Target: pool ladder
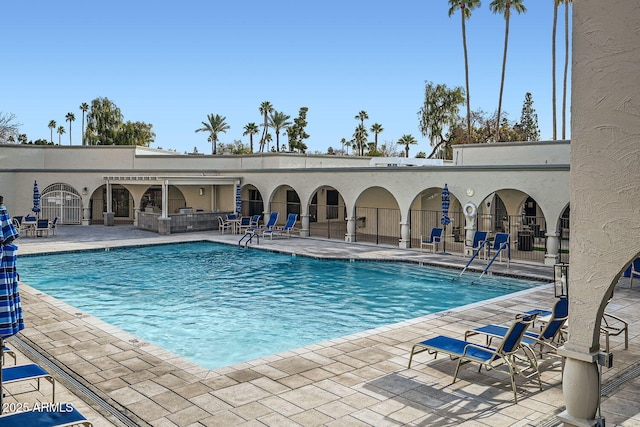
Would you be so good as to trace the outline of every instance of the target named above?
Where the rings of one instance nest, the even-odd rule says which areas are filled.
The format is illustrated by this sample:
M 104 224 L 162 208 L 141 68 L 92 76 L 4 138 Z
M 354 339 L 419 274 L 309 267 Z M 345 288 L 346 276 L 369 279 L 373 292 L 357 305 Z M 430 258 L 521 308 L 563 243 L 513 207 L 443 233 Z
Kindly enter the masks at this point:
M 238 242 L 238 246 L 242 246 L 242 245 L 244 241 L 244 245 L 245 249 L 247 247 L 249 243 L 252 243 L 253 238 L 256 237 L 256 243 L 259 244 L 259 234 L 254 231 L 247 231 Z

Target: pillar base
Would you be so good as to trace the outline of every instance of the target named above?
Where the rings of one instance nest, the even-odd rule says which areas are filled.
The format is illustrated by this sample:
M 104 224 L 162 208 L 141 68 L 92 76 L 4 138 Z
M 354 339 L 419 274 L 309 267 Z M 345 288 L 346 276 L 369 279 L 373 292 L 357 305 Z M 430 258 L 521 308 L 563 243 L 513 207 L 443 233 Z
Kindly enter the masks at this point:
M 163 235 L 170 235 L 171 233 L 171 220 L 170 216 L 165 218 L 158 218 L 158 234 Z
M 558 258 L 557 256 L 546 254 L 548 255 L 545 255 L 544 263 L 545 265 L 552 266 L 558 263 Z
M 357 241 L 354 239 L 356 238 L 355 234 L 345 234 L 345 242 L 349 242 L 349 243 Z
M 105 212 L 103 213 L 104 217 L 104 225 L 107 226 L 114 226 L 114 221 L 115 213 L 113 212 Z
M 403 248 L 406 249 L 410 248 L 410 241 L 408 240 L 404 240 L 400 239 L 399 242 L 399 248 Z
M 570 427 L 568 426 L 583 427 L 593 427 L 598 425 L 598 420 L 592 420 L 580 419 L 573 417 L 565 410 L 561 413 L 557 415 L 557 418 L 563 422 L 565 426 Z

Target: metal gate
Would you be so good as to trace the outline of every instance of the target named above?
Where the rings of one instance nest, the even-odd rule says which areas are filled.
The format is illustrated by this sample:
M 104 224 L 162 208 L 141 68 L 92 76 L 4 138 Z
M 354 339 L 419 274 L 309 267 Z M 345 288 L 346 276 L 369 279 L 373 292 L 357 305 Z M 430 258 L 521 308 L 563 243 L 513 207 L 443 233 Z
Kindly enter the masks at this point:
M 70 185 L 62 183 L 56 183 L 47 187 L 42 191 L 41 202 L 41 207 L 40 218 L 46 218 L 52 221 L 56 216 L 60 218 L 58 223 L 65 224 L 81 224 L 82 214 L 82 202 L 80 194 Z

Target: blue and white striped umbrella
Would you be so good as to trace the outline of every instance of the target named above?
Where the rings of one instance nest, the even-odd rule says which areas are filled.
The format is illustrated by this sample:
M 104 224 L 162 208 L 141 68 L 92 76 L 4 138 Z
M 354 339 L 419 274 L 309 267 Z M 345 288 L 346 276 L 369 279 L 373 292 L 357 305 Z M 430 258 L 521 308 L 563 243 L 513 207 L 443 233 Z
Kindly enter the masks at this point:
M 17 253 L 18 247 L 12 242 L 18 237 L 18 233 L 10 217 L 7 212 L 6 207 L 2 205 L 0 208 L 0 223 L 2 231 L 0 246 L 0 339 L 14 335 L 24 328 L 24 324 L 22 310 L 18 288 L 18 275 L 16 270 L 17 260 Z
M 450 194 L 446 183 L 445 186 L 442 192 L 442 213 L 441 224 L 445 226 L 449 224 L 450 224 L 451 221 L 448 215 L 450 202 Z
M 40 198 L 41 198 L 38 186 L 37 181 L 34 181 L 33 194 L 33 206 L 32 211 L 37 214 L 41 211 L 40 206 Z
M 0 204 L 0 228 L 1 232 L 0 239 L 0 361 L 4 350 L 4 339 L 14 335 L 24 328 L 24 323 L 21 302 L 18 287 L 18 275 L 16 270 L 17 262 L 17 252 L 18 248 L 13 242 L 19 235 L 7 211 L 5 206 Z M 2 370 L 0 370 L 0 391 L 2 390 Z M 0 406 L 2 406 L 2 393 L 0 392 Z

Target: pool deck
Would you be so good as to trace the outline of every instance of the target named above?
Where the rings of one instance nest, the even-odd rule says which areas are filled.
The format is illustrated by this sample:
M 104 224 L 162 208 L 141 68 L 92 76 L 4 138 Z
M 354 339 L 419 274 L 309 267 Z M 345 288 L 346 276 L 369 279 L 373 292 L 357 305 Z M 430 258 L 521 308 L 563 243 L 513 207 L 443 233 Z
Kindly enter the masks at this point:
M 499 371 L 478 372 L 476 365 L 463 365 L 457 381 L 452 385 L 455 362 L 422 354 L 416 356 L 411 369 L 406 369 L 412 344 L 439 334 L 463 337 L 466 330 L 490 323 L 508 324 L 518 312 L 552 306 L 553 288 L 549 285 L 375 329 L 216 370 L 206 370 L 33 289 L 26 284 L 20 284 L 26 327 L 17 340 L 10 338 L 7 345 L 18 351 L 18 363 L 46 362 L 28 349 L 32 348 L 56 366 L 47 369 L 57 377 L 56 402 L 72 402 L 96 427 L 133 425 L 150 426 L 535 426 L 560 426 L 554 415 L 563 410 L 560 358 L 552 357 L 541 358 L 542 392 L 534 380 L 517 379 L 519 403 L 515 405 L 508 376 Z M 640 344 L 637 339 L 640 328 L 640 286 L 629 290 L 628 279 L 622 278 L 606 311 L 629 321 L 629 350 L 625 350 L 622 336 L 610 338 L 615 367 L 604 370 L 602 412 L 608 426 L 640 426 Z M 161 236 L 129 226 L 62 226 L 57 236 L 18 239 L 19 255 L 204 240 L 235 244 L 240 236 L 210 232 Z M 417 250 L 315 239 L 261 239 L 258 248 L 314 257 L 409 261 L 461 269 L 468 259 L 457 255 L 421 253 Z M 5 405 L 9 410 L 17 404 L 30 405 L 50 401 L 51 389 L 46 381 L 38 392 L 31 383 L 6 385 Z M 552 267 L 512 262 L 510 268 L 498 263 L 491 271 L 552 279 Z M 112 408 L 129 419 L 114 416 Z M 475 262 L 476 269 L 485 263 Z

